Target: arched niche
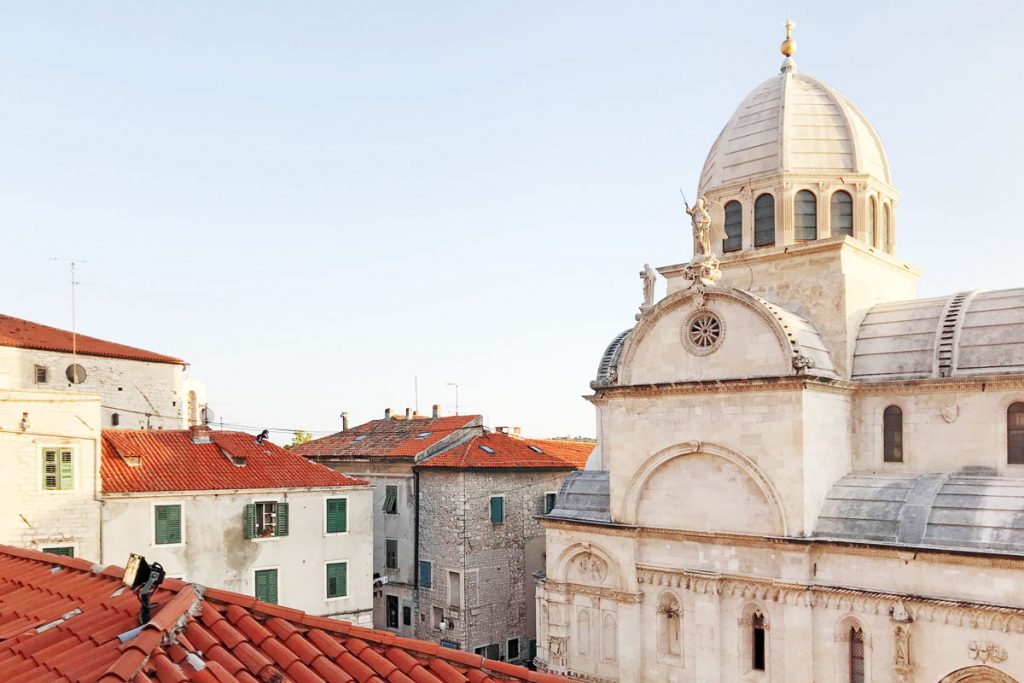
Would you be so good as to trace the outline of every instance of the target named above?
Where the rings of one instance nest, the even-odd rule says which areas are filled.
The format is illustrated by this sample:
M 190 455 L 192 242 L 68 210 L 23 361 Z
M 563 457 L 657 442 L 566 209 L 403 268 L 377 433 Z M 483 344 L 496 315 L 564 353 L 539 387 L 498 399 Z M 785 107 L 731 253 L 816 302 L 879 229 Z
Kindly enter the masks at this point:
M 619 590 L 623 589 L 622 575 L 615 560 L 602 548 L 591 543 L 576 543 L 563 550 L 558 560 L 556 580 L 563 582 L 596 587 L 600 586 Z
M 750 458 L 720 445 L 698 442 L 689 442 L 664 449 L 648 458 L 635 473 L 627 488 L 619 516 L 625 524 L 696 531 L 726 532 L 759 535 L 786 535 L 787 527 L 780 496 L 771 482 Z
M 941 679 L 940 683 L 1017 683 L 1016 679 L 998 670 L 988 666 L 980 665 L 961 669 L 954 672 Z

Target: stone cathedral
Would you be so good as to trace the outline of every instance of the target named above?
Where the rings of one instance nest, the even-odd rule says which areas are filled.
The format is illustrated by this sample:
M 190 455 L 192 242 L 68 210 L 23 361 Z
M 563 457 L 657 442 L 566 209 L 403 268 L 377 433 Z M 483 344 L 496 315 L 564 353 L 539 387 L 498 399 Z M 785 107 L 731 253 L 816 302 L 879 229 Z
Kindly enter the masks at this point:
M 538 585 L 538 667 L 587 681 L 851 683 L 874 682 L 1024 682 L 1024 290 L 957 292 L 935 299 L 916 299 L 917 271 L 896 253 L 897 194 L 883 144 L 865 115 L 836 89 L 797 70 L 789 23 L 781 72 L 755 88 L 740 104 L 707 155 L 691 215 L 695 256 L 688 262 L 656 269 L 668 284 L 665 297 L 654 300 L 655 269 L 643 272 L 645 300 L 634 326 L 615 337 L 602 356 L 589 399 L 597 412 L 598 446 L 585 470 L 569 476 L 546 520 L 546 570 Z

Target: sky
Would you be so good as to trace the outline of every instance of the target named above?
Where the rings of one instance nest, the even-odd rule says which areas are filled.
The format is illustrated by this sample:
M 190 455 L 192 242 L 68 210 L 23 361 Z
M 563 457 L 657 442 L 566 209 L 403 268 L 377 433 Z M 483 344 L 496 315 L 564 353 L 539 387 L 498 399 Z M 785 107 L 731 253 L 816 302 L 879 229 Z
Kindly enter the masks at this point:
M 258 429 L 338 431 L 343 410 L 357 423 L 382 416 L 385 408 L 441 408 L 462 413 L 483 413 L 489 426 L 518 425 L 529 436 L 594 435 L 594 408 L 584 399 L 606 344 L 630 325 L 642 297 L 639 269 L 688 261 L 692 248 L 678 188 L 692 195 L 708 149 L 743 97 L 779 70 L 786 14 L 796 21 L 797 67 L 844 93 L 867 115 L 882 138 L 900 196 L 896 254 L 924 271 L 918 294 L 932 297 L 966 289 L 1024 286 L 1020 265 L 1024 87 L 1024 2 L 988 2 L 582 2 L 5 2 L 0 2 L 0 313 L 70 328 L 69 259 L 78 261 L 78 332 L 185 358 L 206 386 L 216 421 Z

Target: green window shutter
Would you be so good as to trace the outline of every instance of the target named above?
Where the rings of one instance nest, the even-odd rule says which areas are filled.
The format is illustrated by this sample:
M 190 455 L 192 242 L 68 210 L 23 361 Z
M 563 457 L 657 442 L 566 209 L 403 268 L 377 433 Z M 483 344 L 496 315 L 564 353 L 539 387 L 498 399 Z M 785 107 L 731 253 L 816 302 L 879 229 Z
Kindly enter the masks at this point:
M 347 499 L 342 498 L 327 500 L 327 533 L 338 533 L 347 532 Z
M 74 548 L 71 546 L 64 546 L 60 547 L 43 548 L 41 552 L 68 557 L 74 557 Z
M 286 502 L 278 502 L 276 505 L 276 525 L 275 536 L 287 536 L 289 529 L 289 504 Z
M 47 490 L 54 490 L 58 489 L 58 455 L 56 450 L 45 450 L 43 454 L 42 463 L 42 474 L 43 488 Z
M 69 490 L 74 488 L 73 455 L 72 451 L 63 449 L 60 453 L 59 476 L 59 488 L 62 490 Z
M 504 523 L 504 497 L 492 497 L 490 500 L 490 518 L 492 524 L 500 524 Z
M 268 569 L 255 571 L 255 597 L 259 600 L 273 604 L 278 604 L 278 570 L 274 569 Z
M 327 597 L 332 598 L 343 597 L 347 596 L 347 563 L 333 563 L 327 565 Z
M 420 587 L 428 589 L 432 588 L 432 564 L 428 561 L 421 560 L 419 563 L 419 581 Z
M 251 539 L 256 537 L 256 508 L 255 504 L 248 504 L 244 506 L 243 525 L 244 538 Z
M 181 505 L 157 505 L 154 510 L 155 524 L 155 541 L 156 545 L 181 543 Z

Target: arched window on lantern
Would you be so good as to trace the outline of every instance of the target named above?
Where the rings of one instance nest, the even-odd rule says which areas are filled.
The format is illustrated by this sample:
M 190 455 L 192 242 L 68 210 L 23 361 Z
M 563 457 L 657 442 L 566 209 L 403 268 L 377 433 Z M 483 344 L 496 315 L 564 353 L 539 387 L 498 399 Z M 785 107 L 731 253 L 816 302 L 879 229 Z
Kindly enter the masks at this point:
M 737 201 L 730 201 L 725 206 L 725 221 L 724 225 L 725 233 L 725 238 L 723 241 L 723 251 L 728 252 L 740 250 L 742 246 L 742 205 Z
M 840 190 L 833 193 L 831 197 L 830 217 L 831 223 L 831 236 L 846 235 L 853 236 L 853 202 L 849 193 Z
M 903 462 L 903 430 L 902 411 L 898 406 L 890 405 L 883 411 L 883 462 Z
M 775 244 L 776 223 L 775 218 L 775 201 L 773 195 L 765 193 L 756 198 L 754 209 L 755 216 L 754 220 L 755 228 L 754 246 L 766 246 Z
M 890 205 L 887 203 L 883 205 L 883 214 L 882 219 L 884 239 L 882 241 L 880 245 L 882 249 L 891 254 L 893 251 L 893 234 L 891 220 L 891 212 Z
M 817 207 L 816 196 L 810 190 L 801 190 L 795 195 L 794 209 L 795 213 L 794 217 L 795 237 L 797 241 L 817 240 Z
M 866 225 L 865 243 L 870 246 L 875 246 L 875 240 L 877 220 L 877 200 L 872 196 L 870 199 L 869 214 L 867 218 Z
M 1007 412 L 1007 464 L 1024 464 L 1024 402 L 1015 402 L 1008 407 Z

